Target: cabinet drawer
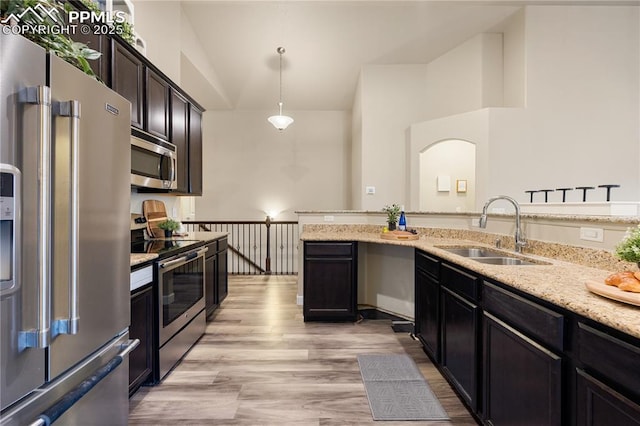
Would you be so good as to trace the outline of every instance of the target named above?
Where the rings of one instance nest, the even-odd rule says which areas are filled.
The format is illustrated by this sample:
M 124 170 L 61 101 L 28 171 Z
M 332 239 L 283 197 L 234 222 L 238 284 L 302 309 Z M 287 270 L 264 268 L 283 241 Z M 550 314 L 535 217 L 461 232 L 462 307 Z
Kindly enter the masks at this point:
M 437 279 L 439 279 L 440 271 L 440 261 L 437 259 L 429 256 L 420 250 L 415 250 L 415 261 L 416 267 L 422 269 L 423 271 Z
M 513 327 L 556 349 L 564 350 L 564 327 L 565 321 L 564 316 L 485 281 L 483 293 L 483 305 L 486 310 L 509 323 Z
M 209 243 L 205 246 L 209 249 L 208 250 L 206 253 L 206 257 L 208 258 L 214 256 L 216 256 L 215 255 L 217 251 L 218 241 L 214 241 Z
M 341 242 L 307 242 L 305 245 L 305 256 L 332 256 L 349 257 L 353 255 L 353 247 L 355 243 L 349 242 L 339 243 Z
M 636 395 L 640 396 L 638 385 L 640 381 L 640 371 L 638 367 L 640 358 L 640 347 L 632 345 L 609 335 L 602 331 L 590 327 L 582 323 L 578 323 L 578 357 L 588 367 L 607 377 L 610 381 L 630 390 L 635 390 Z
M 217 241 L 217 251 L 222 251 L 227 249 L 228 247 L 228 240 L 226 237 L 218 240 Z
M 462 271 L 445 264 L 443 264 L 441 268 L 441 285 L 446 287 L 456 293 L 467 297 L 474 301 L 478 300 L 479 286 L 479 279 L 475 276 Z

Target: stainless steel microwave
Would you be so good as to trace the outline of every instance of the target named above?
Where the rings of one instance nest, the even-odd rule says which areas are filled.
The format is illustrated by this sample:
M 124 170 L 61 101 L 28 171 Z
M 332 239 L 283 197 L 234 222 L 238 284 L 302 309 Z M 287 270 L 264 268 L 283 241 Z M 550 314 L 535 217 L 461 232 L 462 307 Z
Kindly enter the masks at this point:
M 168 190 L 177 188 L 177 149 L 175 145 L 164 141 L 159 141 L 155 143 L 131 135 L 131 185 L 140 187 L 155 188 Z

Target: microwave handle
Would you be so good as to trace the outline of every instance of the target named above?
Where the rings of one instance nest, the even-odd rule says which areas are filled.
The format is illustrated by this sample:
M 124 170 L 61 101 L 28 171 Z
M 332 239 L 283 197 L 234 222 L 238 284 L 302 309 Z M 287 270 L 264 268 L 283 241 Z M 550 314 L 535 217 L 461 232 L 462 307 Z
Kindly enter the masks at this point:
M 174 157 L 170 157 L 171 164 L 170 181 L 172 182 L 176 180 L 176 175 L 177 159 Z

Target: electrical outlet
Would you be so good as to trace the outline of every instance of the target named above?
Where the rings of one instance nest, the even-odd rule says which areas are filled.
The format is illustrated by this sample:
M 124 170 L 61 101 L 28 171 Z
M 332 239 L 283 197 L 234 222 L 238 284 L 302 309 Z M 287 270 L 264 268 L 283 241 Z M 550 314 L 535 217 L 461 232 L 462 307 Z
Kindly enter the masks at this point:
M 471 226 L 475 227 L 479 227 L 479 218 L 472 218 L 471 221 Z
M 604 230 L 601 228 L 590 228 L 580 227 L 580 239 L 584 240 L 589 241 L 603 242 L 604 238 L 603 239 Z
M 334 216 L 332 215 L 325 215 L 324 218 L 324 222 L 334 222 Z
M 365 189 L 365 193 L 368 195 L 372 195 L 375 194 L 375 187 L 373 186 L 367 186 Z

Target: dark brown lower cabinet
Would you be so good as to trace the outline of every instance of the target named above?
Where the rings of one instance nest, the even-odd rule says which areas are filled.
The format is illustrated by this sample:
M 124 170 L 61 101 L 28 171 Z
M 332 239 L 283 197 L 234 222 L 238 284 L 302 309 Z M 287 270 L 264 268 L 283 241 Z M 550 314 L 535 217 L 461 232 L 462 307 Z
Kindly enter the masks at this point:
M 303 312 L 305 321 L 355 321 L 357 317 L 357 274 L 357 242 L 304 242 L 304 289 Z
M 582 370 L 577 369 L 577 426 L 640 426 L 640 406 L 637 401 L 635 403 L 591 376 Z
M 533 426 L 562 425 L 562 358 L 529 339 L 514 329 L 489 314 L 483 314 L 484 330 L 484 417 L 488 424 L 496 425 L 529 425 Z
M 217 301 L 218 305 L 228 296 L 228 268 L 227 259 L 228 253 L 227 238 L 224 238 L 218 241 L 218 247 L 216 265 L 216 275 L 217 297 Z
M 153 333 L 154 317 L 153 310 L 154 306 L 153 285 L 150 285 L 135 292 L 131 295 L 131 319 L 129 331 L 130 339 L 140 339 L 140 344 L 129 354 L 129 395 L 132 395 L 142 384 L 146 383 L 151 376 L 153 363 Z
M 217 257 L 216 253 L 217 249 L 217 242 L 214 242 L 207 245 L 208 249 L 205 259 L 205 304 L 206 316 L 208 317 L 218 308 L 217 275 Z
M 422 343 L 425 350 L 432 358 L 438 362 L 440 361 L 440 285 L 432 276 L 420 269 L 416 269 L 415 275 L 416 283 L 416 313 L 415 315 L 417 336 Z
M 479 316 L 480 310 L 478 306 L 447 289 L 442 287 L 442 337 L 441 362 L 443 370 L 459 393 L 473 411 L 478 409 L 478 373 L 479 351 L 478 347 L 479 325 Z
M 205 307 L 207 317 L 210 317 L 220 304 L 226 297 L 228 293 L 228 278 L 227 255 L 228 245 L 226 237 L 207 244 L 208 250 L 206 254 L 205 263 Z

